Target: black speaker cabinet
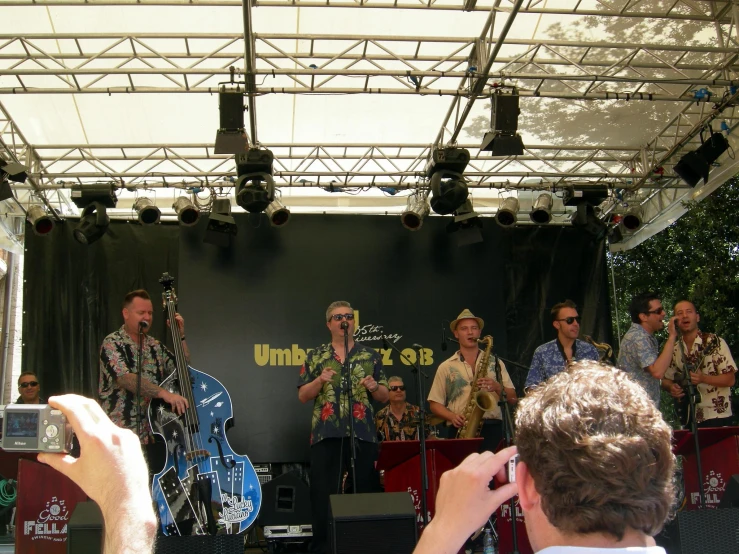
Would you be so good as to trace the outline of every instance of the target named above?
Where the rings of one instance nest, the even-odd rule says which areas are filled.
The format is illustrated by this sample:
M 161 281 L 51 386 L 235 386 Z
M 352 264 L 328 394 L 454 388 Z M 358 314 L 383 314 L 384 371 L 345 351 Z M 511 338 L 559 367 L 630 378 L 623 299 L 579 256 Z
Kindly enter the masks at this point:
M 739 475 L 732 475 L 732 476 L 726 487 L 720 502 L 719 507 L 720 509 L 727 508 L 739 508 Z
M 237 535 L 227 535 L 205 536 L 167 536 L 159 537 L 156 542 L 155 554 L 194 554 L 198 553 L 219 554 L 244 554 L 244 539 L 245 535 L 241 534 Z
M 69 520 L 67 528 L 67 554 L 101 554 L 103 546 L 103 517 L 99 507 L 95 502 L 91 501 L 77 503 L 75 508 Z
M 731 508 L 727 509 L 708 509 L 679 512 L 674 520 L 670 522 L 657 539 L 658 544 L 664 547 L 668 554 L 737 554 L 739 550 L 739 509 Z
M 292 525 L 310 524 L 312 520 L 311 515 L 310 493 L 308 485 L 302 481 L 296 472 L 288 472 L 277 477 L 262 485 L 262 502 L 257 524 L 261 526 Z
M 395 493 L 377 493 L 346 495 L 330 495 L 329 532 L 332 554 L 411 554 L 417 542 L 417 532 L 416 515 L 411 497 L 406 491 Z

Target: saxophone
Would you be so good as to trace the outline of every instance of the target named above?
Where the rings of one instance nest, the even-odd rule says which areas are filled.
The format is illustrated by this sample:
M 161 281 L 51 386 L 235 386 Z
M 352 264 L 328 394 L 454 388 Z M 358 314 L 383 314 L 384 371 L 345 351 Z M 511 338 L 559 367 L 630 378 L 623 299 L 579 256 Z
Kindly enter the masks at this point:
M 465 410 L 462 415 L 465 417 L 465 423 L 458 431 L 457 438 L 474 438 L 479 436 L 482 428 L 484 413 L 494 408 L 498 402 L 498 395 L 494 393 L 486 391 L 481 391 L 477 381 L 481 378 L 486 378 L 487 376 L 491 350 L 493 345 L 493 337 L 489 335 L 479 340 L 480 345 L 486 344 L 482 359 L 479 365 L 481 369 L 479 375 L 475 376 Z
M 594 340 L 591 336 L 586 335 L 582 337 L 585 341 L 593 346 L 598 350 L 601 362 L 605 361 L 611 363 L 613 356 L 613 350 L 611 346 L 607 343 L 599 343 Z

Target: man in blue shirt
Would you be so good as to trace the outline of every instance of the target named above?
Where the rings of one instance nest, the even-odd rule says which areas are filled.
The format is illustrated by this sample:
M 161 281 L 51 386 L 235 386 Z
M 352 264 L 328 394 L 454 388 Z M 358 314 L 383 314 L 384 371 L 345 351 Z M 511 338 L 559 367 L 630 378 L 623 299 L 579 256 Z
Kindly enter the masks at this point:
M 593 345 L 577 339 L 580 329 L 580 318 L 575 303 L 569 299 L 554 305 L 551 310 L 552 324 L 557 332 L 557 338 L 540 346 L 535 350 L 530 369 L 525 384 L 525 390 L 532 388 L 564 370 L 568 363 L 581 360 L 591 360 L 598 361 L 600 356 L 597 350 Z
M 654 403 L 658 408 L 660 403 L 660 383 L 670 364 L 677 337 L 676 316 L 671 318 L 668 325 L 668 338 L 660 353 L 654 333 L 663 329 L 665 312 L 658 294 L 651 292 L 646 292 L 638 295 L 633 298 L 629 308 L 632 324 L 621 341 L 617 364 L 619 368 L 630 374 L 632 378 L 643 386 Z

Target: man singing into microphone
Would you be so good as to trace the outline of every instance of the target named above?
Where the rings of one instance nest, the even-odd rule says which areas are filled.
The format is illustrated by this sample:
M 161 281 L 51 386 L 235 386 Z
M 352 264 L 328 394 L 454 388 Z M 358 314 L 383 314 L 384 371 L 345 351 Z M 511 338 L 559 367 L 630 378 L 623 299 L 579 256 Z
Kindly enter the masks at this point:
M 151 399 L 158 398 L 169 404 L 176 413 L 181 414 L 189 407 L 186 398 L 157 386 L 177 368 L 174 356 L 162 343 L 146 334 L 152 323 L 153 307 L 149 294 L 144 290 L 135 290 L 125 295 L 122 311 L 124 322 L 122 327 L 105 338 L 100 350 L 99 399 L 102 408 L 116 425 L 137 432 L 137 406 L 136 402 L 137 380 L 137 363 L 140 346 L 142 357 L 141 390 L 140 408 L 141 412 L 141 431 L 139 437 L 143 445 L 154 442 L 148 419 L 148 409 Z M 184 320 L 178 313 L 175 318 L 178 325 L 186 358 L 191 358 L 184 337 Z M 138 340 L 140 330 L 142 334 L 141 345 Z
M 379 478 L 373 466 L 378 454 L 377 437 L 373 416 L 372 400 L 387 402 L 389 395 L 380 355 L 375 351 L 354 341 L 354 312 L 349 302 L 337 301 L 330 304 L 326 312 L 326 323 L 331 335 L 331 342 L 309 351 L 298 377 L 298 399 L 304 403 L 313 401 L 310 459 L 310 474 L 312 511 L 313 551 L 327 552 L 327 526 L 329 495 L 338 493 L 344 470 L 349 471 L 352 449 L 349 438 L 352 425 L 356 436 L 355 453 L 356 492 L 376 492 L 379 488 Z M 345 347 L 345 336 L 349 339 Z M 353 482 L 350 474 L 348 482 Z M 351 397 L 348 389 L 351 385 Z

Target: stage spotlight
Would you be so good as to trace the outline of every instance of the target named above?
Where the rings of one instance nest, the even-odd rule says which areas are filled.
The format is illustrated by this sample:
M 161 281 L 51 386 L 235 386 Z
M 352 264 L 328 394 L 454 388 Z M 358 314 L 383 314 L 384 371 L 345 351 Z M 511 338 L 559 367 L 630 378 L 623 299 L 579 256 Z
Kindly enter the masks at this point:
M 406 210 L 401 215 L 401 223 L 403 227 L 411 231 L 417 231 L 422 227 L 424 218 L 430 213 L 430 207 L 428 203 L 426 194 L 421 193 L 417 193 L 408 197 Z
M 621 225 L 623 225 L 624 229 L 630 232 L 635 231 L 641 227 L 643 223 L 643 216 L 642 209 L 638 206 L 629 209 L 623 216 L 621 220 Z
M 138 221 L 143 225 L 152 225 L 159 222 L 161 214 L 160 210 L 151 199 L 144 197 L 140 197 L 133 203 L 133 209 L 137 212 Z
M 39 236 L 44 236 L 50 233 L 53 229 L 54 225 L 54 221 L 47 213 L 43 207 L 39 205 L 32 205 L 27 211 L 27 220 L 31 226 L 35 234 Z
M 231 215 L 231 201 L 227 198 L 214 199 L 205 234 L 204 241 L 206 243 L 221 247 L 228 247 L 231 242 L 231 237 L 237 235 L 238 229 L 234 219 Z
M 533 205 L 530 215 L 531 221 L 540 225 L 549 223 L 551 220 L 551 213 L 553 202 L 551 195 L 548 193 L 543 193 L 538 196 Z
M 109 219 L 106 212 L 106 208 L 101 202 L 93 201 L 83 209 L 78 226 L 73 232 L 74 239 L 82 244 L 89 245 L 100 239 L 108 229 Z
M 243 93 L 238 89 L 227 88 L 223 85 L 219 91 L 219 105 L 220 125 L 216 136 L 214 154 L 231 154 L 238 155 L 248 151 L 249 147 L 244 124 L 244 110 Z
M 20 183 L 24 183 L 27 178 L 27 173 L 28 169 L 20 163 L 14 162 L 9 163 L 4 160 L 0 159 L 0 201 L 9 199 L 14 197 L 9 181 Z
M 490 130 L 484 135 L 480 150 L 491 152 L 493 156 L 501 156 L 522 155 L 524 147 L 521 137 L 516 133 L 518 126 L 518 117 L 520 113 L 519 104 L 519 96 L 514 88 L 513 94 L 503 94 L 499 92 L 494 93 L 491 98 L 491 117 Z
M 236 202 L 247 211 L 251 213 L 263 212 L 275 198 L 275 185 L 272 177 L 273 153 L 269 150 L 263 149 L 261 150 L 251 150 L 245 154 L 241 154 L 236 157 L 237 169 L 237 179 L 235 184 L 236 196 Z
M 596 212 L 596 208 L 592 205 L 588 203 L 582 203 L 577 205 L 577 209 L 571 216 L 572 225 L 583 229 L 597 238 L 602 238 L 607 231 L 607 224 L 597 217 Z
M 711 137 L 696 150 L 685 154 L 673 168 L 674 172 L 679 176 L 691 187 L 695 187 L 702 178 L 706 184 L 709 178 L 710 165 L 715 162 L 722 153 L 727 150 L 729 145 L 727 140 L 721 132 L 711 133 Z
M 464 246 L 477 243 L 482 242 L 483 238 L 480 229 L 482 226 L 482 221 L 479 216 L 474 210 L 470 199 L 467 199 L 455 212 L 454 220 L 448 224 L 446 229 L 449 234 L 454 232 L 457 246 Z
M 112 208 L 116 206 L 117 202 L 117 197 L 114 190 L 116 186 L 112 183 L 108 184 L 78 185 L 72 188 L 69 196 L 78 208 L 83 209 L 93 202 L 96 202 L 107 208 Z
M 175 201 L 172 206 L 177 216 L 179 223 L 184 226 L 193 226 L 198 222 L 200 215 L 199 209 L 185 196 L 180 196 Z
M 425 168 L 426 175 L 430 180 L 431 195 L 430 204 L 433 211 L 441 215 L 451 214 L 465 202 L 468 196 L 468 190 L 466 182 L 462 174 L 470 159 L 469 151 L 465 149 L 449 147 L 450 148 L 434 148 Z
M 519 200 L 515 197 L 507 197 L 502 201 L 498 210 L 495 216 L 496 222 L 503 227 L 510 227 L 515 225 L 517 220 L 517 214 L 519 210 Z
M 290 218 L 290 210 L 282 204 L 279 200 L 275 199 L 266 208 L 265 212 L 272 226 L 277 227 L 281 227 L 287 224 Z

